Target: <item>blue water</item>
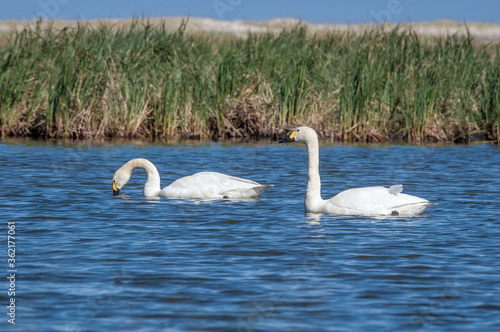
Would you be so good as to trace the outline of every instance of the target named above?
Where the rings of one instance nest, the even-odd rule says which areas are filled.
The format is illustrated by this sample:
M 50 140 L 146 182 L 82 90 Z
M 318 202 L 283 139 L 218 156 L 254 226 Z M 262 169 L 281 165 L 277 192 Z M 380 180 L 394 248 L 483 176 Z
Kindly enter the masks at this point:
M 320 167 L 324 199 L 351 187 L 404 183 L 405 192 L 440 204 L 430 208 L 423 217 L 381 219 L 365 217 L 305 215 L 303 205 L 307 169 L 305 147 L 298 145 L 261 144 L 109 144 L 93 145 L 0 141 L 0 212 L 2 216 L 1 302 L 0 331 L 439 331 L 500 331 L 500 148 L 493 145 L 457 146 L 321 146 Z M 179 177 L 206 170 L 218 171 L 274 185 L 255 202 L 150 200 L 141 197 L 145 174 L 138 169 L 121 193 L 130 197 L 112 197 L 111 176 L 127 160 L 137 157 L 147 158 L 156 164 L 162 178 L 162 187 Z M 7 222 L 15 222 L 15 275 L 15 326 L 8 323 L 7 238 Z

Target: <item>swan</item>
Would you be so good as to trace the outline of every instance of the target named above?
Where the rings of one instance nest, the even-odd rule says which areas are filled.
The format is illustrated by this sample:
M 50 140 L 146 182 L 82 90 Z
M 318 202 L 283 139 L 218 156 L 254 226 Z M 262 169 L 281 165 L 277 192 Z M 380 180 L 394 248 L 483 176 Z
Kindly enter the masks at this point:
M 401 193 L 403 189 L 403 185 L 395 185 L 388 188 L 380 186 L 349 189 L 339 193 L 332 198 L 327 200 L 321 199 L 321 184 L 319 172 L 319 151 L 318 138 L 316 132 L 311 128 L 305 126 L 297 128 L 293 131 L 284 139 L 278 143 L 298 142 L 306 145 L 309 160 L 307 188 L 305 199 L 305 208 L 307 213 L 319 213 L 343 215 L 350 215 L 383 216 L 387 215 L 398 216 L 405 216 L 420 215 L 429 207 L 434 204 L 424 199 L 414 196 Z
M 257 198 L 272 185 L 261 185 L 256 182 L 215 172 L 202 172 L 194 174 L 190 176 L 182 177 L 163 189 L 160 188 L 160 177 L 157 169 L 153 163 L 146 159 L 138 158 L 129 161 L 115 172 L 112 180 L 113 196 L 117 196 L 122 188 L 127 184 L 133 171 L 138 168 L 145 170 L 147 178 L 143 191 L 144 196 L 149 197 L 162 197 L 182 199 L 252 199 Z

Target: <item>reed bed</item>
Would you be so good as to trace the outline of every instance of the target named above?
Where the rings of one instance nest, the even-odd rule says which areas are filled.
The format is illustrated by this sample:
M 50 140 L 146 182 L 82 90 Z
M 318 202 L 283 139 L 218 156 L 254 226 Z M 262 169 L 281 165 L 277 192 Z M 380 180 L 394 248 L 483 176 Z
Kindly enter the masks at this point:
M 1 137 L 22 136 L 49 138 L 72 138 L 121 137 L 159 139 L 185 138 L 202 139 L 243 138 L 247 139 L 278 138 L 295 125 L 306 124 L 317 129 L 322 138 L 350 142 L 374 142 L 398 139 L 413 142 L 465 142 L 475 139 L 500 141 L 500 44 L 474 44 L 471 34 L 423 38 L 410 29 L 375 27 L 359 32 L 343 31 L 311 32 L 302 24 L 273 33 L 249 33 L 244 38 L 222 33 L 185 33 L 186 21 L 173 31 L 162 24 L 151 24 L 146 20 L 137 20 L 127 27 L 77 25 L 63 29 L 38 24 L 12 33 L 0 49 L 0 119 Z

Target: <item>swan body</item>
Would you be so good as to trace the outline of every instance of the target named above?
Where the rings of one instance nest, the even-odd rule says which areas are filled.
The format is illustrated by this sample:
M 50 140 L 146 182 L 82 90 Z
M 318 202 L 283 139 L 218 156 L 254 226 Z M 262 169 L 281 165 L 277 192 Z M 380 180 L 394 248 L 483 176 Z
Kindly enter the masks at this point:
M 262 185 L 253 181 L 216 172 L 202 172 L 198 173 L 178 179 L 168 186 L 163 189 L 160 188 L 160 177 L 156 167 L 148 159 L 137 158 L 129 161 L 114 173 L 112 184 L 114 196 L 118 195 L 120 190 L 124 187 L 129 180 L 133 171 L 138 168 L 145 170 L 147 178 L 143 191 L 144 196 L 149 197 L 162 197 L 182 199 L 250 199 L 257 198 L 272 185 Z
M 319 172 L 319 148 L 317 134 L 313 129 L 304 126 L 295 130 L 287 137 L 278 143 L 296 142 L 305 144 L 307 148 L 309 161 L 308 178 L 305 201 L 305 208 L 307 213 L 322 213 L 344 215 L 365 215 L 369 216 L 392 215 L 409 216 L 422 214 L 427 208 L 434 204 L 424 199 L 415 196 L 402 193 L 403 185 L 395 185 L 388 188 L 379 186 L 349 189 L 339 193 L 332 198 L 327 200 L 321 199 L 321 184 Z

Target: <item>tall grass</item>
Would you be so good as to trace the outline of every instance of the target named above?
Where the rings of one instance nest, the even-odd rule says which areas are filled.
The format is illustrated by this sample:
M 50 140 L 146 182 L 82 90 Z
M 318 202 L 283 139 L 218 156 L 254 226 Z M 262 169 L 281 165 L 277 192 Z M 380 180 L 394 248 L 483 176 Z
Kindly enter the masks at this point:
M 312 34 L 301 24 L 277 34 L 250 34 L 245 38 L 212 33 L 185 33 L 185 22 L 175 31 L 144 21 L 136 21 L 128 28 L 80 25 L 67 29 L 42 28 L 41 23 L 12 34 L 7 43 L 0 48 L 0 118 L 1 136 L 67 137 L 72 138 L 102 137 L 189 138 L 215 139 L 234 137 L 258 138 L 279 136 L 295 125 L 306 124 L 316 128 L 322 136 L 345 141 L 378 141 L 396 138 L 412 142 L 435 141 L 467 141 L 473 136 L 500 141 L 500 45 L 474 45 L 472 35 L 422 39 L 414 32 L 397 28 L 385 32 L 383 27 L 375 27 L 362 33 L 344 32 Z

